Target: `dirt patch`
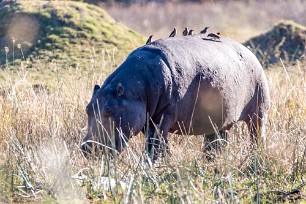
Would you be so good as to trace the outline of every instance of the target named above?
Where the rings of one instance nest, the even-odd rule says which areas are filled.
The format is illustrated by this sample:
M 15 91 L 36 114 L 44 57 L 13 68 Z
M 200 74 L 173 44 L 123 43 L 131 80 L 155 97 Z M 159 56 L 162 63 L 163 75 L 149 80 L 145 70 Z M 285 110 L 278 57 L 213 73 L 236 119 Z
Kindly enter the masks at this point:
M 306 43 L 306 27 L 295 23 L 291 21 L 282 21 L 277 24 L 269 31 L 259 36 L 253 38 L 244 43 L 244 45 L 250 48 L 256 55 L 259 60 L 264 67 L 267 67 L 271 64 L 279 63 L 281 59 L 286 62 L 290 63 L 294 63 L 298 60 L 301 61 L 305 61 Z

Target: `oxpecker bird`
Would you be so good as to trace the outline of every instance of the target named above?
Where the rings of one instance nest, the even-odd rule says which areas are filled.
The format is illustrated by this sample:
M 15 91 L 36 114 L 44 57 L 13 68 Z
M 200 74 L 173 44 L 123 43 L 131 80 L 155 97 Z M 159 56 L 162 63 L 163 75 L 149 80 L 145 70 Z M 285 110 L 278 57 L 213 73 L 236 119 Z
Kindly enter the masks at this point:
M 175 36 L 177 31 L 176 32 L 176 28 L 175 27 L 169 36 L 170 37 L 174 37 Z
M 201 32 L 200 30 L 200 34 L 204 34 L 208 31 L 206 30 L 210 27 L 205 27 Z
M 188 35 L 193 35 L 193 30 L 190 30 L 188 33 Z
M 182 35 L 184 36 L 188 35 L 189 31 L 188 32 L 188 27 L 186 27 L 183 32 Z
M 150 35 L 146 43 L 147 44 L 151 43 L 152 41 L 152 39 L 153 35 Z
M 214 40 L 220 40 L 220 36 L 216 34 L 212 33 L 208 34 L 207 37 L 209 37 L 213 39 Z

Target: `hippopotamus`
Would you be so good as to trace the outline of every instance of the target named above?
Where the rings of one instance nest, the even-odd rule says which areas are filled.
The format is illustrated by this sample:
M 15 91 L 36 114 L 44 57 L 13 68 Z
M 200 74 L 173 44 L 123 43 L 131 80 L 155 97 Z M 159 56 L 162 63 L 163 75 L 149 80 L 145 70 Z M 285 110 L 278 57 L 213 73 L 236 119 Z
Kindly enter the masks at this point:
M 203 135 L 210 141 L 216 138 L 212 135 L 229 130 L 236 121 L 245 121 L 248 126 L 252 143 L 256 143 L 259 134 L 264 135 L 266 118 L 269 107 L 269 89 L 263 68 L 252 52 L 242 45 L 230 39 L 223 37 L 216 41 L 199 34 L 179 37 L 160 39 L 138 48 L 129 54 L 125 61 L 105 80 L 102 86 L 95 85 L 92 97 L 86 108 L 88 119 L 88 131 L 81 148 L 86 152 L 90 152 L 92 146 L 95 141 L 108 148 L 114 149 L 120 153 L 132 136 L 142 131 L 146 138 L 146 152 L 152 152 L 168 142 L 168 133 L 174 133 L 184 135 Z

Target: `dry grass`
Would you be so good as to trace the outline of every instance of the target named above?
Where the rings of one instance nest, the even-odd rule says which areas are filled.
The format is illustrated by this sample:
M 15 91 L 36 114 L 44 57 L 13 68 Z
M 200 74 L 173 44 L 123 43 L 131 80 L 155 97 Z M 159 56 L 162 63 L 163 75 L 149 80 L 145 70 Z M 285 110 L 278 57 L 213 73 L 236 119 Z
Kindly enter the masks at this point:
M 127 8 L 118 6 L 108 7 L 105 8 L 112 17 L 124 23 L 138 32 L 147 36 L 154 34 L 153 39 L 163 38 L 169 35 L 174 26 L 179 29 L 179 34 L 187 26 L 197 32 L 201 30 L 206 26 L 210 27 L 209 31 L 215 32 L 220 31 L 222 35 L 227 36 L 240 42 L 243 42 L 254 36 L 262 33 L 268 30 L 277 22 L 282 19 L 292 20 L 299 24 L 306 25 L 306 20 L 305 16 L 306 10 L 306 2 L 301 0 L 283 1 L 274 0 L 264 1 L 256 1 L 224 1 L 216 3 L 208 2 L 200 4 L 193 3 L 177 4 L 160 4 L 156 3 L 148 4 L 143 6 L 139 5 L 133 5 Z
M 117 63 L 112 56 L 108 55 L 91 62 L 93 68 L 102 67 L 93 74 L 86 73 L 79 69 L 69 69 L 64 78 L 60 73 L 52 82 L 52 89 L 48 90 L 35 87 L 28 70 L 21 67 L 11 79 L 8 91 L 0 93 L 0 203 L 20 202 L 67 203 L 99 203 L 103 202 L 136 203 L 240 203 L 260 202 L 252 199 L 258 192 L 263 194 L 261 201 L 275 203 L 276 195 L 272 198 L 267 192 L 275 190 L 288 192 L 297 187 L 305 196 L 306 187 L 300 186 L 306 182 L 306 64 L 301 64 L 270 67 L 266 72 L 271 94 L 271 106 L 267 128 L 267 148 L 260 147 L 256 152 L 250 152 L 247 131 L 244 123 L 239 123 L 231 130 L 228 143 L 223 152 L 219 153 L 214 161 L 207 161 L 202 149 L 202 137 L 170 135 L 170 149 L 172 155 L 168 155 L 152 168 L 144 162 L 144 137 L 140 134 L 131 139 L 123 153 L 112 159 L 105 156 L 89 160 L 85 159 L 80 150 L 80 145 L 86 131 L 86 115 L 84 109 L 90 97 L 95 83 L 101 84 Z M 298 23 L 306 24 L 300 17 L 305 10 L 305 2 L 296 0 L 289 3 L 278 3 L 273 7 L 268 7 L 266 2 L 250 2 L 248 7 L 243 12 L 241 4 L 234 2 L 216 4 L 208 8 L 190 5 L 168 5 L 164 8 L 157 5 L 152 18 L 156 20 L 156 26 L 153 22 L 141 28 L 147 36 L 153 31 L 156 36 L 165 36 L 174 25 L 182 28 L 186 25 L 199 29 L 208 24 L 206 18 L 215 24 L 211 30 L 220 30 L 227 35 L 241 41 L 268 28 L 281 14 L 285 7 L 296 12 L 284 13 L 298 19 Z M 135 15 L 149 15 L 152 9 L 137 7 L 127 9 Z M 187 6 L 189 9 L 188 18 L 178 18 Z M 255 7 L 262 8 L 262 12 L 248 12 Z M 193 13 L 204 13 L 200 17 Z M 262 20 L 267 16 L 271 16 L 271 19 Z M 228 12 L 223 12 L 226 4 Z M 124 17 L 130 21 L 133 17 Z M 126 15 L 123 9 L 121 15 Z M 273 12 L 268 15 L 267 11 Z
M 93 85 L 91 81 L 101 83 L 105 78 L 104 71 L 97 73 L 86 82 L 78 71 L 72 70 L 70 80 L 59 81 L 54 90 L 49 93 L 43 90 L 35 90 L 27 79 L 26 72 L 20 73 L 20 78 L 11 84 L 10 92 L 4 93 L 0 99 L 0 136 L 1 141 L 0 166 L 0 184 L 0 202 L 17 201 L 27 201 L 52 203 L 55 199 L 60 203 L 83 203 L 90 199 L 95 202 L 106 200 L 110 202 L 138 202 L 142 203 L 179 202 L 240 202 L 249 203 L 257 192 L 267 192 L 273 190 L 289 191 L 306 182 L 305 174 L 306 148 L 306 71 L 305 67 L 298 64 L 293 67 L 283 67 L 279 66 L 267 71 L 268 80 L 271 91 L 271 105 L 270 116 L 267 129 L 268 137 L 266 149 L 260 148 L 256 153 L 251 153 L 245 124 L 237 124 L 230 133 L 228 145 L 218 156 L 214 161 L 207 161 L 202 150 L 202 137 L 170 135 L 170 148 L 172 155 L 167 157 L 152 169 L 144 161 L 144 137 L 140 134 L 130 140 L 124 152 L 114 159 L 110 159 L 106 156 L 90 160 L 84 158 L 79 147 L 86 130 L 86 117 L 84 109 L 90 96 Z M 305 194 L 305 187 L 300 189 Z

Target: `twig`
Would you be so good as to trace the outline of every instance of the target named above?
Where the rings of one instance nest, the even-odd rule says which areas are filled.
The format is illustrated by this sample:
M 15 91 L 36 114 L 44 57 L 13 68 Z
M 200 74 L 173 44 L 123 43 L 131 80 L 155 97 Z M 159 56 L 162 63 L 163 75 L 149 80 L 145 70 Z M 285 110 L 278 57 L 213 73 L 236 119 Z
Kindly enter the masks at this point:
M 135 174 L 134 174 L 131 179 L 130 181 L 128 190 L 126 200 L 125 199 L 125 204 L 128 204 L 129 203 L 132 191 L 133 184 L 135 176 Z

